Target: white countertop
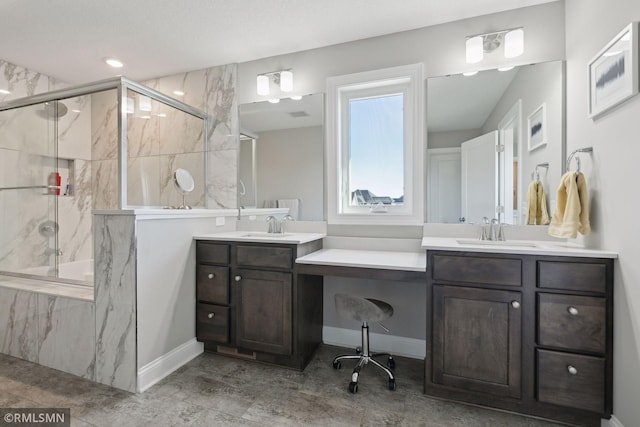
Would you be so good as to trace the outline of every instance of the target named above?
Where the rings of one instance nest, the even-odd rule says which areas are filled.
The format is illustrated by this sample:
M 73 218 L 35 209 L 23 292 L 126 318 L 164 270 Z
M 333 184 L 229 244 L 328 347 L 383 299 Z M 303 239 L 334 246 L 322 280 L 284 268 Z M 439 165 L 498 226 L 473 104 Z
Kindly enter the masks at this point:
M 498 253 L 526 254 L 537 255 L 562 256 L 601 258 L 617 258 L 618 254 L 614 252 L 586 249 L 575 243 L 562 241 L 542 241 L 520 240 L 508 240 L 503 242 L 489 241 L 483 241 L 471 238 L 447 237 L 423 237 L 421 246 L 423 249 L 436 250 L 447 250 Z
M 348 249 L 322 249 L 317 251 L 296 259 L 296 263 L 302 264 L 326 265 L 352 267 L 425 272 L 426 270 L 426 253 L 422 252 L 380 251 Z
M 320 233 L 315 233 L 287 232 L 283 234 L 277 233 L 269 233 L 257 231 L 234 231 L 230 232 L 224 232 L 201 235 L 195 235 L 193 239 L 200 240 L 233 241 L 248 242 L 280 243 L 289 244 L 302 244 L 322 239 L 327 235 Z

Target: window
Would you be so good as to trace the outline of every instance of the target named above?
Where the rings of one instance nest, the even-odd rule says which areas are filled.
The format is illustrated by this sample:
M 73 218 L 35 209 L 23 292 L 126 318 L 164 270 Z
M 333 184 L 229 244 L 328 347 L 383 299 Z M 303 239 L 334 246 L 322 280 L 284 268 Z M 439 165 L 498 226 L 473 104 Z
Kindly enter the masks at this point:
M 327 155 L 327 193 L 328 219 L 330 223 L 423 224 L 423 157 L 422 106 L 422 66 L 420 64 L 336 77 L 328 78 Z

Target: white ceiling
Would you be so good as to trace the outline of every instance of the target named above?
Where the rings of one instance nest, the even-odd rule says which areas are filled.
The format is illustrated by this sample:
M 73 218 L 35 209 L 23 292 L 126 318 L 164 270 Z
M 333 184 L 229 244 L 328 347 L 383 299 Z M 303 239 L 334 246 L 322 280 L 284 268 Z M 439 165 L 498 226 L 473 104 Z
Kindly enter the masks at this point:
M 120 74 L 136 80 L 140 80 L 236 62 L 242 62 L 413 29 L 496 12 L 550 2 L 554 0 L 181 0 L 0 0 L 0 58 L 73 84 L 98 80 Z M 118 72 L 102 63 L 104 57 L 117 57 L 126 64 Z

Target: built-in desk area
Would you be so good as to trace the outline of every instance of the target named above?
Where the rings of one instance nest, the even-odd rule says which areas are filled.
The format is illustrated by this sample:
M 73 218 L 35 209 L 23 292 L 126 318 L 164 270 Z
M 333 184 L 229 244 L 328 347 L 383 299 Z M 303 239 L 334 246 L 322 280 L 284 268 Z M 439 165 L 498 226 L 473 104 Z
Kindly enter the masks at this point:
M 382 280 L 419 281 L 425 282 L 426 260 L 426 254 L 422 252 L 365 250 L 328 248 L 317 251 L 296 259 L 298 267 L 298 274 L 321 275 L 367 278 Z

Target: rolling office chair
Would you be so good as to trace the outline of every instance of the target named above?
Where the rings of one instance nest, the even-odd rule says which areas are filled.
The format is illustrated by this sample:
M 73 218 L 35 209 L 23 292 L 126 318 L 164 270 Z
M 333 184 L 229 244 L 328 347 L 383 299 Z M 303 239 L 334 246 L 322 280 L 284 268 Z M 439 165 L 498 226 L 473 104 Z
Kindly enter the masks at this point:
M 387 303 L 382 301 L 345 294 L 335 294 L 335 303 L 338 314 L 342 317 L 362 322 L 362 348 L 356 348 L 357 355 L 341 355 L 334 358 L 333 363 L 334 369 L 341 369 L 341 360 L 346 359 L 359 359 L 353 371 L 349 389 L 350 393 L 356 393 L 358 389 L 358 379 L 361 369 L 370 362 L 381 369 L 388 375 L 388 386 L 389 390 L 396 390 L 395 376 L 392 370 L 395 369 L 395 361 L 389 353 L 370 353 L 369 346 L 369 322 L 377 322 L 388 332 L 387 328 L 383 326 L 380 322 L 389 318 L 393 315 L 393 307 Z M 388 357 L 386 367 L 373 358 L 380 356 L 384 356 Z

